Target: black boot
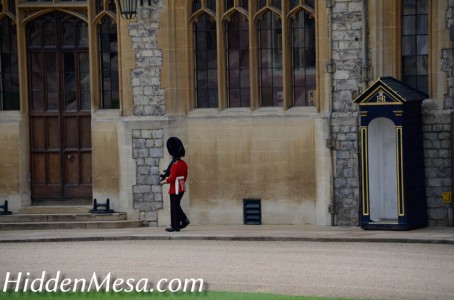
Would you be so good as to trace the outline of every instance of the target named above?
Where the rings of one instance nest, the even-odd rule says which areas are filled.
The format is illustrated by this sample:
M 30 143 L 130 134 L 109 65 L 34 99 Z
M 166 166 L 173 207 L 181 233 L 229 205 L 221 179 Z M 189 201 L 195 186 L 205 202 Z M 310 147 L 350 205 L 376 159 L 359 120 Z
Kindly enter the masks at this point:
M 168 232 L 175 232 L 173 231 L 179 232 L 180 230 L 180 229 L 172 227 L 167 227 L 165 230 Z
M 187 219 L 186 219 L 183 221 L 182 222 L 180 226 L 180 229 L 186 228 L 190 223 L 191 222 Z

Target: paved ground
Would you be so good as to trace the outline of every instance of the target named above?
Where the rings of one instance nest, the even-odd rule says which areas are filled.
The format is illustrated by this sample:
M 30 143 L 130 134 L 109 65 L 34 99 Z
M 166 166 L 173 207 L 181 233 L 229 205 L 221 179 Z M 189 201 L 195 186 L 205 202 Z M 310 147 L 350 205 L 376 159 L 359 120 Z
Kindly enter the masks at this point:
M 448 244 L 341 242 L 283 241 L 170 240 L 122 240 L 109 241 L 5 243 L 1 245 L 0 268 L 0 285 L 3 289 L 6 272 L 30 272 L 32 277 L 39 277 L 45 270 L 53 277 L 59 270 L 68 278 L 90 278 L 94 272 L 103 277 L 110 271 L 115 278 L 146 278 L 154 283 L 163 278 L 203 278 L 209 290 L 253 291 L 301 295 L 311 295 L 333 297 L 351 297 L 375 299 L 441 299 L 452 300 L 454 293 L 454 245 Z
M 0 231 L 0 243 L 14 242 L 47 241 L 89 241 L 112 240 L 229 240 L 252 241 L 323 241 L 352 242 L 386 242 L 419 243 L 454 244 L 454 227 L 426 228 L 408 231 L 389 231 L 363 230 L 358 227 L 339 227 L 308 225 L 297 226 L 291 225 L 231 225 L 227 226 L 190 226 L 180 232 L 168 233 L 161 227 L 146 228 L 110 229 L 52 230 L 6 231 Z

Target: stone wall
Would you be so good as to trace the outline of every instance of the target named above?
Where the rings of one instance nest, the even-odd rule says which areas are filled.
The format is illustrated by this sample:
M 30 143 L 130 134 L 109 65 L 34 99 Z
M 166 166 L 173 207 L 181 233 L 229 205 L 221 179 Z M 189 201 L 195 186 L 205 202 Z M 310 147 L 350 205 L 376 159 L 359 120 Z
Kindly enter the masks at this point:
M 133 208 L 138 210 L 143 213 L 144 220 L 150 222 L 150 225 L 157 225 L 157 211 L 163 207 L 162 187 L 159 185 L 160 179 L 159 161 L 164 156 L 163 149 L 163 129 L 134 129 L 132 135 L 133 157 L 136 163 L 136 184 L 133 188 Z
M 435 105 L 432 100 L 425 100 L 423 103 L 423 128 L 426 188 L 426 192 L 428 211 L 429 225 L 436 226 L 448 226 L 448 212 L 447 208 L 442 201 L 442 193 L 451 191 L 451 140 L 450 133 L 451 129 L 450 118 L 450 110 L 437 110 Z
M 142 124 L 148 124 L 155 119 L 158 124 L 165 114 L 165 93 L 161 86 L 162 51 L 158 49 L 157 34 L 159 27 L 159 18 L 163 5 L 163 0 L 152 0 L 150 7 L 145 0 L 143 6 L 139 5 L 136 20 L 129 25 L 129 32 L 131 37 L 136 60 L 136 67 L 131 73 L 134 107 L 134 115 L 140 117 L 137 122 L 146 121 Z M 133 188 L 133 207 L 139 210 L 143 219 L 149 222 L 151 226 L 158 226 L 158 216 L 157 211 L 163 207 L 162 198 L 162 188 L 159 184 L 159 163 L 164 154 L 164 136 L 162 128 L 152 129 L 144 125 L 143 129 L 134 129 L 132 133 L 132 139 L 133 157 L 136 163 L 136 184 Z
M 334 173 L 334 192 L 337 214 L 337 225 L 357 225 L 358 221 L 359 197 L 358 150 L 357 118 L 356 114 L 350 113 L 334 113 L 331 124 L 332 128 L 332 136 L 335 142 L 334 155 L 335 166 Z
M 333 75 L 333 84 L 332 105 L 333 109 L 331 126 L 334 143 L 334 158 L 335 163 L 334 178 L 334 196 L 337 212 L 337 225 L 357 225 L 358 221 L 359 179 L 358 171 L 357 128 L 357 107 L 351 102 L 357 97 L 361 87 L 361 65 L 362 11 L 361 0 L 349 0 L 347 1 L 334 1 L 333 12 L 333 59 L 336 66 L 336 71 Z
M 157 34 L 159 27 L 159 16 L 163 7 L 162 0 L 153 0 L 151 6 L 147 6 L 146 1 L 144 2 L 144 6 L 138 6 L 136 21 L 130 23 L 129 30 L 131 36 L 136 58 L 136 67 L 131 73 L 134 102 L 134 115 L 139 116 L 161 116 L 165 115 L 165 95 L 164 91 L 160 86 L 160 76 L 162 65 L 162 51 L 158 49 Z
M 452 191 L 452 151 L 451 147 L 452 143 L 451 130 L 452 127 L 450 115 L 454 106 L 454 49 L 442 49 L 441 58 L 441 70 L 446 72 L 447 80 L 447 89 L 443 103 L 443 109 L 439 109 L 432 100 L 426 100 L 423 104 L 423 121 L 425 160 L 426 170 L 426 189 L 428 209 L 429 225 L 440 226 L 446 226 L 449 224 L 448 205 L 442 203 L 442 193 Z M 449 0 L 446 12 L 446 28 L 449 28 L 451 24 L 454 24 L 454 0 Z

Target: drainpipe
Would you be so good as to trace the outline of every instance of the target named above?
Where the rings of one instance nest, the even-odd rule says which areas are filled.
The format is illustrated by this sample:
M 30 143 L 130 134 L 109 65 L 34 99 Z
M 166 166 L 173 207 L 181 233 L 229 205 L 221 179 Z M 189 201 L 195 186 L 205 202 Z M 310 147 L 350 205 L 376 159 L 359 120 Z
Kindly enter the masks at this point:
M 451 183 L 451 197 L 454 193 L 454 111 L 451 111 L 451 115 L 450 113 L 451 119 Z M 448 221 L 449 225 L 454 227 L 454 203 L 451 203 L 451 207 L 449 208 L 448 209 Z
M 336 70 L 336 66 L 333 59 L 332 34 L 332 18 L 333 0 L 327 0 L 326 4 L 328 11 L 328 50 L 329 60 L 327 65 L 328 81 L 329 90 L 328 97 L 328 102 L 329 106 L 328 109 L 329 113 L 328 118 L 328 134 L 327 145 L 330 149 L 331 163 L 330 197 L 329 212 L 331 215 L 331 226 L 336 226 L 336 222 L 337 208 L 335 200 L 334 194 L 335 160 L 334 141 L 332 137 L 332 109 L 333 76 Z
M 367 35 L 367 0 L 362 0 L 362 67 L 361 71 L 362 91 L 363 92 L 367 89 L 368 85 L 369 77 L 368 54 L 369 48 L 368 50 Z
M 362 26 L 362 54 L 361 77 L 362 89 L 361 94 L 368 88 L 369 76 L 369 71 L 370 69 L 368 63 L 368 59 L 369 49 L 367 33 L 368 26 L 367 17 L 368 11 L 367 0 L 361 0 L 362 8 L 362 20 L 361 18 Z M 362 225 L 361 224 L 362 210 L 362 202 L 358 200 L 358 226 Z M 361 155 L 361 140 L 359 134 L 359 130 L 357 133 L 357 151 L 358 155 Z M 360 117 L 358 113 L 356 120 L 357 122 L 357 129 L 361 128 L 360 127 Z M 365 175 L 361 174 L 360 167 L 358 164 L 358 174 Z M 357 111 L 359 106 L 356 106 Z M 361 178 L 358 179 L 361 180 Z

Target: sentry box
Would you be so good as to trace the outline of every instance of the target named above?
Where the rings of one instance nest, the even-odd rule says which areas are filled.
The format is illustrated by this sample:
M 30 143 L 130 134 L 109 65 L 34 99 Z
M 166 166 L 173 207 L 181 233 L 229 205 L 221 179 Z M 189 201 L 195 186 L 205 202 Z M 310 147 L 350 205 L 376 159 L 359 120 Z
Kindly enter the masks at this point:
M 360 176 L 360 213 L 361 225 L 362 229 L 375 229 L 408 230 L 427 226 L 427 210 L 425 186 L 423 142 L 421 107 L 422 100 L 427 99 L 427 95 L 391 77 L 381 77 L 353 102 L 359 105 L 360 123 L 359 132 L 360 152 L 359 156 Z

